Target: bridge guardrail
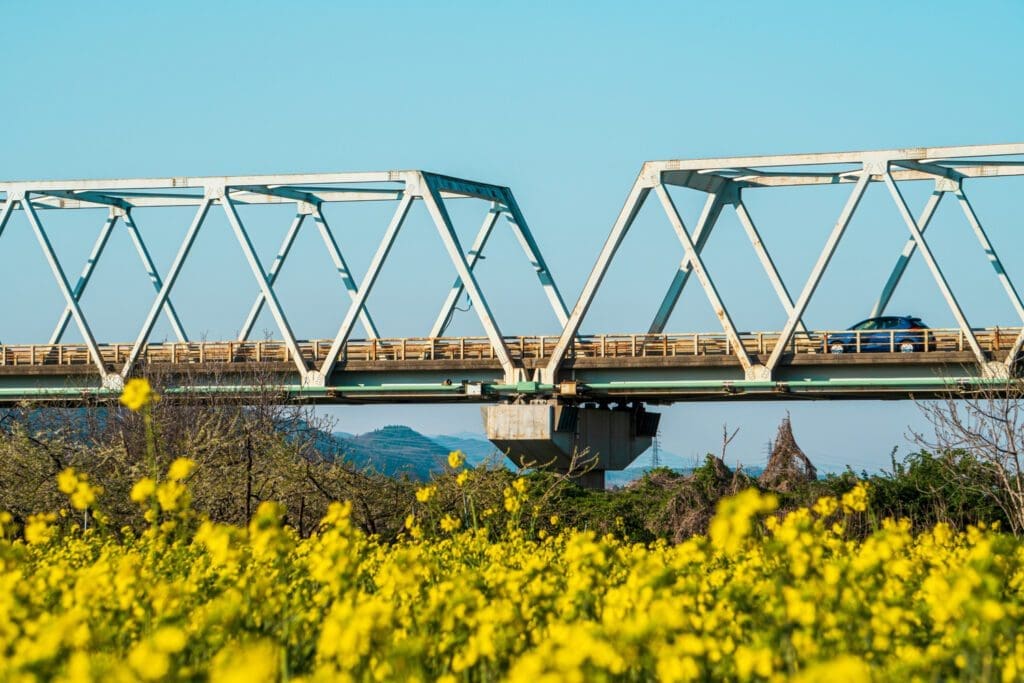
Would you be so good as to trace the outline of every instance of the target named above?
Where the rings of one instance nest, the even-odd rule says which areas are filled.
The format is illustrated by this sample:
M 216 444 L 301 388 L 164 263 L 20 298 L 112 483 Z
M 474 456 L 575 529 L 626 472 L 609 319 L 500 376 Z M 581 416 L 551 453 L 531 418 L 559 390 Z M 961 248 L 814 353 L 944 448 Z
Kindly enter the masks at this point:
M 678 333 L 674 334 L 608 334 L 579 336 L 570 347 L 568 358 L 623 358 L 689 356 L 729 356 L 734 352 L 725 333 Z M 439 337 L 435 338 L 389 338 L 347 341 L 342 350 L 340 362 L 395 362 L 496 360 L 495 351 L 487 337 Z M 144 348 L 141 359 L 148 364 L 288 363 L 293 361 L 289 348 L 282 340 L 260 341 L 220 341 L 151 343 Z M 20 366 L 87 365 L 91 363 L 88 347 L 83 344 L 0 345 L 0 367 Z M 796 355 L 830 354 L 830 340 L 840 334 L 847 343 L 846 353 L 866 353 L 867 340 L 878 346 L 879 331 L 831 330 L 795 334 L 786 352 Z M 962 352 L 968 349 L 964 333 L 958 329 L 913 330 L 918 343 L 914 351 L 937 352 Z M 558 340 L 558 336 L 521 336 L 504 338 L 513 359 L 518 361 L 548 359 Z M 996 356 L 1010 351 L 1021 330 L 1018 326 L 975 329 L 976 336 L 983 349 Z M 748 354 L 761 356 L 772 353 L 780 337 L 780 332 L 744 332 L 738 336 Z M 298 350 L 306 362 L 314 365 L 325 357 L 332 340 L 298 341 Z M 99 349 L 104 363 L 117 367 L 128 361 L 131 344 L 100 344 Z M 899 352 L 899 340 L 907 331 L 888 331 L 890 352 Z

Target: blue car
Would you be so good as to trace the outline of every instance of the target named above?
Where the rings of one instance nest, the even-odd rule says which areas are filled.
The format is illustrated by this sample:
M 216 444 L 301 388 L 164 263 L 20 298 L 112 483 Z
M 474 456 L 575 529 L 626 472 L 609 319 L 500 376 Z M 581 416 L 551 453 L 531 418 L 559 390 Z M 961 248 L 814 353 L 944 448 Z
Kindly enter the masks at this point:
M 862 321 L 851 327 L 849 331 L 831 334 L 828 339 L 828 348 L 831 353 L 857 352 L 857 338 L 859 333 L 860 345 L 858 349 L 862 352 L 888 352 L 895 351 L 907 353 L 924 350 L 925 336 L 923 331 L 928 329 L 919 318 L 910 316 L 885 316 L 872 318 Z

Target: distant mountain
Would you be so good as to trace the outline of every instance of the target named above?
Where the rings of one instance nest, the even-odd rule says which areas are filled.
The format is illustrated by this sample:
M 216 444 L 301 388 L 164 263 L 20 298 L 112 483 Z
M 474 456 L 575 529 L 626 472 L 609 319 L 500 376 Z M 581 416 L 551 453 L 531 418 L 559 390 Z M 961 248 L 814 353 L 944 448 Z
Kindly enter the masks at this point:
M 469 465 L 474 467 L 486 462 L 512 468 L 511 464 L 497 448 L 481 434 L 470 432 L 452 434 L 424 435 L 406 426 L 391 425 L 360 435 L 336 432 L 326 438 L 332 441 L 332 451 L 343 454 L 343 458 L 361 468 L 369 468 L 390 476 L 406 476 L 423 481 L 427 480 L 435 473 L 444 471 L 448 454 L 455 449 L 463 452 Z M 626 470 L 606 472 L 606 486 L 611 487 L 622 486 L 641 477 L 652 468 L 652 450 L 648 449 Z M 694 456 L 688 457 L 661 450 L 659 454 L 659 465 L 689 475 L 703 460 Z M 743 467 L 748 474 L 756 477 L 764 467 Z
M 455 435 L 429 435 L 430 439 L 449 451 L 458 450 L 465 454 L 467 462 L 474 467 L 486 462 L 492 462 L 501 464 L 505 462 L 504 454 L 492 443 L 483 436 L 467 432 L 463 432 Z
M 334 434 L 338 449 L 346 460 L 361 468 L 369 468 L 389 476 L 407 476 L 419 480 L 428 480 L 432 473 L 443 471 L 449 450 L 445 447 L 406 426 L 391 425 L 359 435 L 346 437 L 343 432 Z

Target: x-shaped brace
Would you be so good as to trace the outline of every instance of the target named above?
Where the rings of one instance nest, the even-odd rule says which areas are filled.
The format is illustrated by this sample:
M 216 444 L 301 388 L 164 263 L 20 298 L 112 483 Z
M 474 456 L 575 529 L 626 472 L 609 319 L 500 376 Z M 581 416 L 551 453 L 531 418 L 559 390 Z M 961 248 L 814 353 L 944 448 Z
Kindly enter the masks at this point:
M 119 218 L 123 217 L 127 229 L 138 254 L 156 291 L 159 292 L 162 282 L 139 230 L 129 209 L 112 208 L 101 229 L 88 259 L 73 289 L 72 293 L 76 301 L 80 301 L 90 280 L 94 270 L 105 248 L 111 234 Z M 169 298 L 164 307 L 169 322 L 178 340 L 182 342 L 188 342 L 183 326 Z M 52 345 L 59 343 L 72 316 L 71 307 L 66 307 L 58 319 L 48 343 Z

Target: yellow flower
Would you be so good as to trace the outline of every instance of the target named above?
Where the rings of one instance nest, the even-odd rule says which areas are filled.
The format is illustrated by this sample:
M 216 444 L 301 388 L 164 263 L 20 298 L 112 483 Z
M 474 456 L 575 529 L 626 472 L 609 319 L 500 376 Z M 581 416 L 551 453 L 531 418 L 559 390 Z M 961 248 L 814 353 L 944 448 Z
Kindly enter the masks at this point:
M 813 509 L 816 514 L 821 517 L 827 517 L 833 514 L 838 509 L 839 503 L 834 497 L 822 497 L 814 504 Z
M 450 452 L 448 456 L 448 464 L 452 469 L 456 469 L 462 466 L 465 461 L 465 455 L 460 451 L 456 450 Z
M 29 516 L 24 529 L 24 537 L 29 544 L 36 545 L 46 544 L 52 538 L 56 531 L 52 524 L 56 519 L 56 515 L 52 513 L 40 513 Z
M 70 497 L 70 502 L 75 509 L 82 510 L 88 509 L 95 501 L 97 496 L 102 492 L 102 488 L 90 486 L 86 481 L 81 480 Z
M 455 517 L 449 515 L 445 515 L 440 522 L 441 529 L 446 532 L 451 532 L 460 528 L 461 524 L 461 520 Z
M 156 680 L 163 679 L 168 674 L 170 667 L 170 662 L 167 654 L 157 650 L 147 643 L 141 643 L 129 653 L 128 662 L 142 680 Z
M 260 641 L 255 643 L 242 645 L 232 644 L 217 654 L 213 661 L 209 680 L 213 683 L 270 683 L 279 679 L 282 658 L 277 646 L 268 641 Z
M 465 485 L 469 478 L 469 474 L 468 470 L 463 470 L 457 475 L 456 480 L 456 484 L 461 487 Z
M 179 457 L 172 462 L 167 473 L 168 478 L 179 482 L 189 476 L 195 467 L 195 462 L 189 458 Z
M 162 652 L 171 654 L 179 652 L 184 649 L 187 643 L 187 638 L 184 632 L 180 628 L 174 627 L 162 627 L 154 633 L 152 639 L 156 649 Z
M 170 480 L 163 482 L 157 486 L 156 491 L 157 499 L 161 508 L 165 511 L 173 511 L 187 507 L 188 499 L 188 492 L 185 486 L 176 481 Z
M 557 515 L 551 515 L 549 521 L 552 526 L 557 526 L 559 522 L 559 516 Z
M 58 487 L 61 492 L 67 495 L 72 494 L 76 489 L 78 485 L 78 477 L 72 468 L 66 468 L 58 474 L 57 479 Z
M 147 380 L 142 378 L 135 378 L 128 381 L 125 386 L 120 397 L 120 402 L 133 411 L 138 411 L 147 405 L 157 400 L 158 396 L 154 393 L 151 386 Z
M 847 511 L 862 512 L 866 510 L 868 502 L 867 493 L 867 486 L 864 484 L 859 484 L 842 497 L 842 505 Z
M 433 496 L 437 488 L 433 486 L 427 486 L 421 488 L 416 491 L 416 498 L 419 502 L 424 503 L 428 502 Z
M 744 543 L 754 529 L 753 520 L 760 514 L 773 511 L 779 505 L 775 495 L 762 495 L 756 489 L 750 488 L 738 494 L 720 501 L 715 515 L 709 525 L 709 536 L 714 546 L 727 555 L 734 555 L 740 551 Z
M 147 477 L 140 480 L 134 484 L 131 490 L 130 495 L 131 500 L 137 503 L 146 503 L 156 491 L 156 482 L 152 479 Z

